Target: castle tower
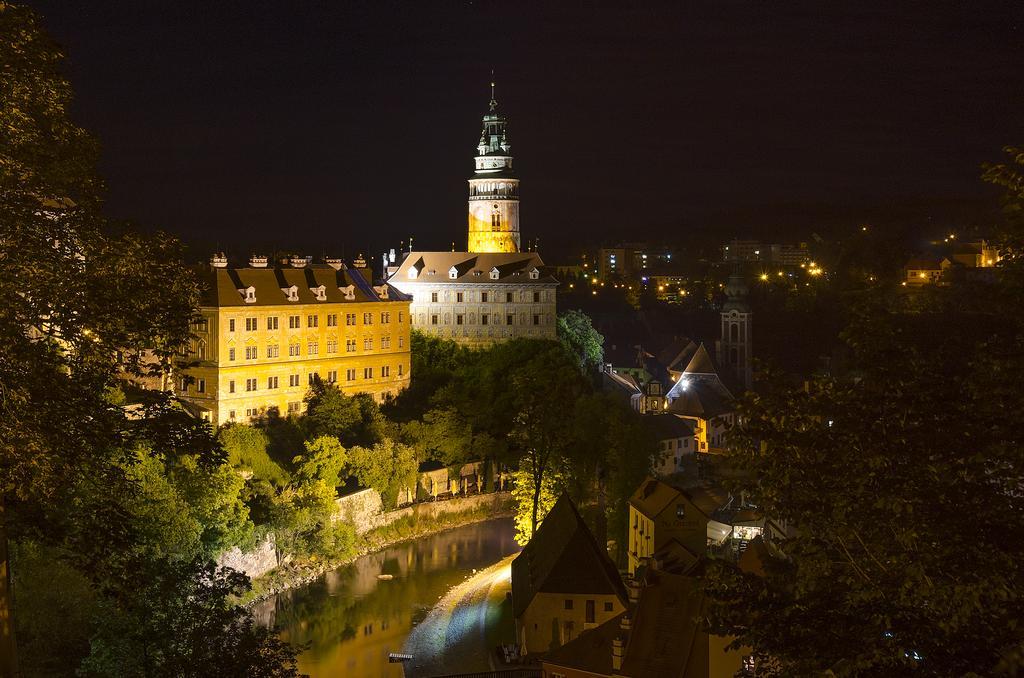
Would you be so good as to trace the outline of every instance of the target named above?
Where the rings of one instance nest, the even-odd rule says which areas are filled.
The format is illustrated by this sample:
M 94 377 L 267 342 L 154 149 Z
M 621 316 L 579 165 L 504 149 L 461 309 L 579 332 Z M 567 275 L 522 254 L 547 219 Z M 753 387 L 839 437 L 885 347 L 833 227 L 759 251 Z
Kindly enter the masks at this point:
M 746 389 L 750 389 L 752 385 L 752 314 L 747 301 L 748 289 L 739 271 L 735 270 L 729 278 L 725 288 L 727 300 L 723 306 L 721 314 L 721 333 L 719 363 L 730 367 Z
M 475 159 L 475 172 L 469 180 L 468 217 L 468 251 L 475 253 L 507 253 L 520 251 L 518 180 L 514 174 L 507 130 L 507 119 L 499 113 L 492 80 L 488 113 L 483 116 L 482 130 Z

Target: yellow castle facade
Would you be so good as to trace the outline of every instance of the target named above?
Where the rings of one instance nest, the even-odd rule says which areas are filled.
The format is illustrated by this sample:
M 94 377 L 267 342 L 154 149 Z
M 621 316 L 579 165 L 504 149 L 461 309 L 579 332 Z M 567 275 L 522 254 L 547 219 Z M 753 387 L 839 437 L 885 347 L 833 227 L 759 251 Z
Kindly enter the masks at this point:
M 268 266 L 267 258 L 255 257 L 245 267 L 229 268 L 225 257 L 214 257 L 206 274 L 207 290 L 190 349 L 190 364 L 175 382 L 176 393 L 215 426 L 235 421 L 248 422 L 270 415 L 296 415 L 304 412 L 304 396 L 315 379 L 336 384 L 345 394 L 368 393 L 379 401 L 396 395 L 408 386 L 410 375 L 410 319 L 408 297 L 389 285 L 373 286 L 368 268 L 348 268 L 338 259 L 315 265 L 306 258 L 295 258 L 278 266 Z

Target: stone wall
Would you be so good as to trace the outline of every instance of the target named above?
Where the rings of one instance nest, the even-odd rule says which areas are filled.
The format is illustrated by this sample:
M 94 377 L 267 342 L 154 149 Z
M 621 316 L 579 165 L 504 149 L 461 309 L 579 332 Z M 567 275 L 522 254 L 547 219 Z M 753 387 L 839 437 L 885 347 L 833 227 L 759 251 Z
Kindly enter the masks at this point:
M 255 578 L 267 573 L 278 566 L 274 535 L 270 533 L 253 551 L 243 553 L 238 547 L 234 547 L 222 554 L 217 560 L 218 566 L 227 567 L 246 573 L 250 578 Z
M 373 529 L 385 526 L 406 517 L 412 517 L 419 521 L 436 520 L 447 515 L 483 509 L 496 516 L 507 510 L 510 496 L 509 492 L 497 492 L 416 504 L 384 513 L 380 494 L 376 490 L 367 489 L 336 499 L 338 510 L 336 518 L 354 525 L 357 533 L 361 535 Z M 244 553 L 236 547 L 225 552 L 217 560 L 217 565 L 226 566 L 245 573 L 251 578 L 256 578 L 265 574 L 278 566 L 274 535 L 270 534 L 253 551 Z
M 381 496 L 375 489 L 365 489 L 336 499 L 337 511 L 335 520 L 341 520 L 354 526 L 357 534 L 362 534 L 378 525 L 377 521 L 384 515 Z

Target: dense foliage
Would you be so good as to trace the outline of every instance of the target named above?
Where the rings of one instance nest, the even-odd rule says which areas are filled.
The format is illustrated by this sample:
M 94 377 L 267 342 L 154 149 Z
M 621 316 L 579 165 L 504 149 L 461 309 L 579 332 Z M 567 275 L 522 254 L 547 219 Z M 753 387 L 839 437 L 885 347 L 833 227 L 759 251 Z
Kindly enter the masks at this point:
M 0 309 L 0 498 L 3 508 L 2 540 L 16 543 L 13 577 L 30 584 L 19 591 L 14 618 L 27 643 L 21 674 L 85 671 L 90 675 L 294 675 L 294 652 L 252 625 L 251 617 L 229 601 L 246 585 L 237 575 L 215 570 L 203 563 L 219 549 L 250 542 L 253 528 L 239 494 L 241 483 L 208 430 L 160 395 L 152 394 L 132 418 L 126 414 L 118 386 L 125 378 L 165 378 L 188 339 L 199 288 L 181 261 L 179 244 L 165 235 L 144 235 L 106 221 L 99 212 L 102 185 L 95 173 L 96 144 L 67 117 L 72 89 L 60 72 L 62 55 L 40 29 L 36 17 L 26 8 L 0 2 L 0 292 L 5 300 Z M 43 562 L 69 586 L 59 599 L 34 581 L 31 564 Z M 0 673 L 14 673 L 10 624 L 0 625 Z M 3 580 L 0 617 L 11 619 L 6 584 Z M 67 620 L 59 632 L 45 627 L 47 618 Z
M 798 391 L 765 384 L 763 393 L 746 401 L 740 425 L 730 435 L 730 455 L 749 475 L 738 487 L 774 521 L 786 521 L 799 531 L 776 544 L 779 558 L 768 563 L 764 578 L 741 574 L 723 565 L 711 569 L 710 591 L 715 599 L 713 626 L 754 650 L 759 675 L 926 676 L 1017 675 L 1024 666 L 1024 630 L 1021 626 L 1021 579 L 1024 574 L 1024 417 L 1024 333 L 1021 264 L 1013 238 L 1004 240 L 1004 258 L 994 275 L 965 276 L 951 285 L 859 302 L 844 337 L 854 355 L 854 372 L 841 378 L 817 378 Z M 1008 231 L 1019 239 L 1020 175 L 1005 166 L 988 175 L 1007 186 Z

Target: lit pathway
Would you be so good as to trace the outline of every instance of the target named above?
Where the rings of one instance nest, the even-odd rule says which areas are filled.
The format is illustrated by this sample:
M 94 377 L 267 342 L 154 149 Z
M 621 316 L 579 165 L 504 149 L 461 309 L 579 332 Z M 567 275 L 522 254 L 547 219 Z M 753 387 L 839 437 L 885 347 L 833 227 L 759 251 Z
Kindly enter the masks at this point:
M 494 668 L 494 648 L 501 642 L 512 642 L 511 614 L 505 601 L 510 587 L 510 566 L 513 555 L 488 568 L 478 572 L 450 590 L 442 597 L 424 620 L 412 630 L 401 652 L 412 654 L 414 659 L 406 665 L 406 678 L 420 678 L 437 674 L 485 671 Z

